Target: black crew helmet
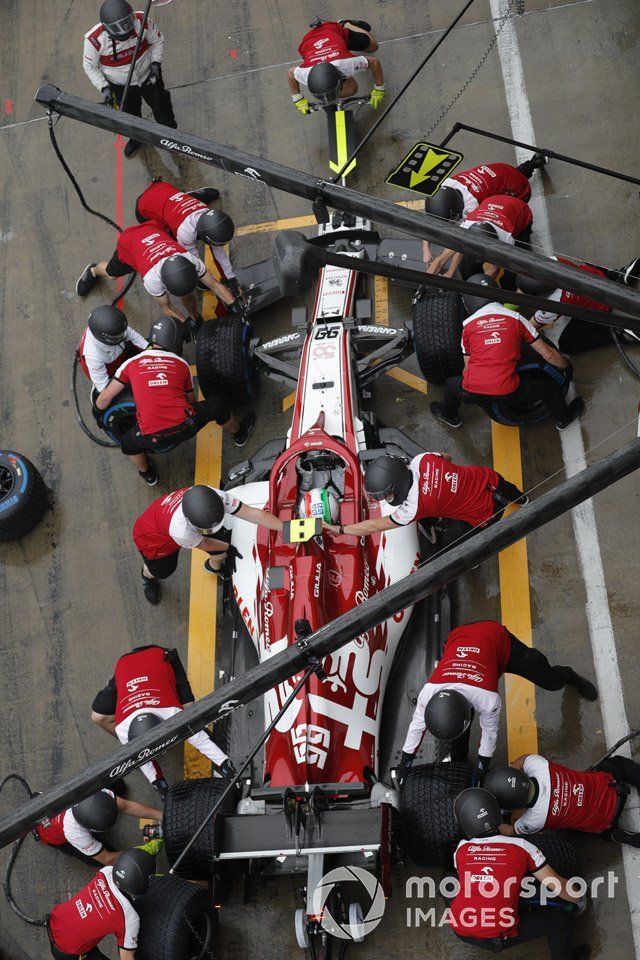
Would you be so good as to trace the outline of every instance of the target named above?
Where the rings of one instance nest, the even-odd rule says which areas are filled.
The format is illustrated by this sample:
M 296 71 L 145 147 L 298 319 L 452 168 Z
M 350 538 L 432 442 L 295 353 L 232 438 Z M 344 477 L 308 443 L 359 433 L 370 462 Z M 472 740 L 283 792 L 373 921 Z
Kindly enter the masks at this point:
M 224 517 L 225 511 L 222 499 L 216 491 L 207 485 L 195 485 L 185 492 L 182 502 L 182 512 L 189 523 L 203 534 L 213 534 L 221 527 Z
M 192 293 L 196 288 L 198 280 L 198 275 L 196 267 L 190 259 L 182 254 L 173 254 L 164 260 L 160 268 L 160 275 L 162 282 L 170 294 L 181 297 Z
M 494 240 L 500 239 L 499 238 L 496 228 L 490 223 L 486 221 L 471 221 L 467 229 L 474 231 L 477 234 L 482 234 L 488 238 Z
M 182 329 L 182 325 L 172 317 L 163 316 L 154 322 L 150 328 L 149 337 L 149 341 L 152 346 L 180 355 L 182 351 L 184 339 Z
M 528 775 L 521 770 L 507 766 L 502 766 L 489 771 L 484 779 L 484 788 L 490 792 L 496 798 L 502 809 L 507 810 L 516 810 L 525 807 L 528 801 L 531 784 L 531 780 Z
M 100 7 L 100 20 L 110 38 L 115 41 L 123 41 L 128 39 L 134 34 L 134 12 L 130 4 L 124 0 L 105 0 Z
M 442 186 L 437 191 L 434 196 L 430 197 L 425 200 L 425 212 L 434 216 L 447 220 L 453 221 L 461 219 L 464 211 L 464 199 L 461 191 L 451 186 Z
M 334 64 L 330 62 L 321 62 L 311 67 L 307 79 L 307 87 L 316 100 L 322 103 L 327 104 L 334 102 L 338 95 L 343 80 L 343 76 Z
M 526 295 L 544 297 L 550 296 L 557 288 L 557 284 L 552 281 L 542 280 L 537 279 L 518 274 L 516 278 L 517 289 Z
M 128 729 L 128 742 L 130 742 L 138 737 L 147 733 L 161 723 L 161 718 L 156 714 L 152 712 L 143 712 L 133 717 Z
M 88 320 L 88 327 L 94 338 L 105 345 L 116 345 L 123 342 L 128 325 L 128 321 L 123 311 L 115 306 L 109 304 L 96 307 L 90 314 Z
M 481 309 L 496 300 L 496 295 L 491 291 L 496 291 L 500 288 L 495 280 L 484 273 L 478 273 L 469 277 L 466 282 L 472 284 L 483 286 L 488 288 L 488 296 L 484 298 L 478 295 L 465 292 L 462 296 L 465 307 L 470 315 Z
M 112 875 L 115 884 L 121 892 L 131 897 L 140 896 L 147 890 L 151 879 L 156 871 L 156 863 L 155 856 L 144 850 L 137 848 L 133 848 L 122 853 L 115 862 Z
M 487 789 L 475 787 L 467 789 L 458 794 L 454 801 L 453 811 L 462 834 L 469 839 L 488 837 L 498 833 L 502 818 L 501 810 L 495 797 Z
M 215 245 L 222 245 L 228 243 L 234 235 L 235 229 L 234 223 L 229 215 L 221 210 L 215 210 L 211 209 L 202 213 L 198 219 L 196 227 L 197 239 L 201 241 Z
M 116 798 L 110 793 L 102 790 L 72 806 L 71 810 L 76 821 L 92 833 L 101 833 L 107 831 L 116 823 L 118 816 L 118 808 Z
M 463 735 L 471 724 L 473 713 L 471 705 L 463 694 L 453 689 L 445 688 L 436 692 L 430 699 L 425 709 L 425 722 L 427 730 L 438 739 L 449 740 L 454 740 Z
M 377 500 L 384 500 L 393 492 L 392 506 L 398 506 L 406 500 L 413 478 L 407 463 L 400 457 L 385 455 L 369 463 L 365 471 L 364 480 L 365 490 L 369 496 Z

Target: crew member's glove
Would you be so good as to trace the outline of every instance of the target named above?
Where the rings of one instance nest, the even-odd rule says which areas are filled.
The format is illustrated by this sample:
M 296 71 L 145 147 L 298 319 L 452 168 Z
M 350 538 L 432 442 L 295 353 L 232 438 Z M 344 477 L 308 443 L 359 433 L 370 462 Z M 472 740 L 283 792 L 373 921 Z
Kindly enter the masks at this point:
M 185 331 L 184 332 L 184 338 L 185 342 L 190 342 L 195 339 L 199 330 L 203 323 L 203 319 L 200 315 L 195 318 L 189 316 L 184 324 Z
M 154 781 L 152 785 L 156 789 L 160 796 L 163 804 L 169 791 L 169 786 L 166 780 L 162 777 Z
M 149 840 L 142 844 L 136 845 L 135 849 L 139 849 L 153 856 L 157 856 L 161 851 L 163 847 L 163 838 L 156 838 L 158 839 Z
M 104 429 L 103 417 L 104 411 L 98 408 L 94 403 L 92 406 L 91 411 L 94 419 L 96 423 L 100 429 Z
M 236 774 L 236 770 L 230 758 L 227 758 L 223 763 L 219 765 L 219 772 L 223 778 L 231 778 Z
M 482 787 L 485 778 L 490 766 L 491 758 L 485 757 L 478 755 L 476 766 L 473 774 L 472 783 L 472 787 Z
M 162 81 L 161 68 L 161 64 L 158 62 L 152 62 L 150 69 L 148 78 L 148 82 L 153 85 L 161 85 Z
M 238 280 L 236 277 L 232 277 L 225 280 L 224 282 L 227 287 L 236 298 L 241 298 L 243 293 Z
M 369 104 L 373 109 L 377 109 L 380 104 L 385 96 L 385 89 L 384 85 L 375 85 L 372 90 L 370 96 Z
M 414 756 L 403 751 L 401 755 L 401 760 L 396 771 L 396 777 L 399 788 L 401 787 L 406 777 L 407 773 L 411 767 L 414 760 Z
M 104 86 L 101 91 L 101 104 L 112 106 L 113 104 L 113 99 L 111 90 L 109 86 Z
M 229 315 L 233 316 L 237 316 L 244 318 L 246 314 L 246 305 L 241 297 L 237 297 L 231 304 L 226 305 Z
M 308 115 L 310 112 L 310 105 L 308 100 L 301 94 L 292 95 L 292 99 L 295 107 L 302 115 Z

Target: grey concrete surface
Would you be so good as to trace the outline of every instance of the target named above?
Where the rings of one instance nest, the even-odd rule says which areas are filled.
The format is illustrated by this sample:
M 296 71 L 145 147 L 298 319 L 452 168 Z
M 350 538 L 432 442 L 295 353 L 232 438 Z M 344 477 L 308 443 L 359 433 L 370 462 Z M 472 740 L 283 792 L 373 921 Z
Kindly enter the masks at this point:
M 112 294 L 98 290 L 83 304 L 74 295 L 74 281 L 88 260 L 108 255 L 114 244 L 113 230 L 84 212 L 53 154 L 33 93 L 43 79 L 86 97 L 95 94 L 81 69 L 81 37 L 97 18 L 93 4 L 53 0 L 0 5 L 2 45 L 0 115 L 0 296 L 2 412 L 0 446 L 18 448 L 38 464 L 53 492 L 53 508 L 39 528 L 21 543 L 0 546 L 0 716 L 4 735 L 0 775 L 16 769 L 38 790 L 60 779 L 112 745 L 88 720 L 91 699 L 119 655 L 144 640 L 174 645 L 186 653 L 189 574 L 185 557 L 159 608 L 150 608 L 142 596 L 130 533 L 132 521 L 154 496 L 189 481 L 193 474 L 193 447 L 183 447 L 160 463 L 161 483 L 153 492 L 142 486 L 118 452 L 94 448 L 76 426 L 69 389 L 72 355 L 90 309 Z M 352 9 L 333 2 L 270 0 L 213 6 L 201 0 L 177 0 L 154 14 L 167 35 L 165 75 L 181 127 L 322 175 L 325 171 L 323 121 L 298 117 L 290 102 L 284 72 L 312 15 L 347 17 Z M 588 0 L 572 3 L 517 0 L 517 29 L 535 127 L 541 144 L 631 173 L 637 172 L 639 15 L 636 0 Z M 379 196 L 409 198 L 381 182 L 394 161 L 433 126 L 482 58 L 494 33 L 488 0 L 479 0 L 365 152 L 353 183 Z M 543 175 L 555 250 L 616 267 L 638 253 L 638 189 L 554 162 Z M 590 589 L 580 573 L 571 521 L 564 516 L 528 541 L 534 638 L 550 657 L 594 674 L 585 607 Z M 634 559 L 640 529 L 637 478 L 630 478 L 596 498 L 596 518 L 629 720 L 635 724 L 640 670 L 636 651 L 639 602 Z M 186 163 L 179 171 L 171 158 L 146 148 L 124 166 L 124 222 L 132 221 L 134 198 L 158 174 L 190 187 L 206 182 L 221 186 L 223 205 L 239 225 L 308 213 L 301 200 Z M 297 895 L 288 880 L 255 886 L 246 905 L 237 889 L 221 915 L 220 960 L 243 957 L 269 960 L 296 951 L 291 918 Z M 589 405 L 581 427 L 591 460 L 633 436 L 639 388 L 610 347 L 576 359 L 576 384 Z M 356 11 L 376 27 L 391 94 L 461 5 L 459 0 L 364 0 Z M 469 408 L 463 429 L 451 435 L 428 417 L 424 398 L 388 379 L 375 392 L 380 411 L 430 449 L 444 449 L 463 462 L 487 462 L 492 454 L 489 424 Z M 605 749 L 600 710 L 565 696 L 542 694 L 537 698 L 540 750 L 558 759 L 587 766 Z M 115 215 L 114 138 L 66 120 L 57 125 L 60 144 L 92 205 Z M 18 899 L 39 915 L 87 881 L 87 870 L 28 841 L 16 878 Z M 445 931 L 407 928 L 402 873 L 382 926 L 353 956 L 407 958 L 450 956 L 452 936 Z M 432 136 L 442 136 L 456 119 L 509 135 L 509 120 L 496 49 Z M 634 956 L 628 905 L 623 883 L 613 901 L 594 903 L 580 927 L 596 958 L 615 960 Z M 522 438 L 526 486 L 563 475 L 558 436 L 552 424 L 531 428 Z M 458 584 L 459 619 L 501 615 L 497 565 L 492 561 Z M 0 904 L 0 957 L 47 956 L 46 938 L 18 921 L 4 902 Z M 271 431 L 279 435 L 289 421 L 279 413 L 283 388 L 266 383 L 259 409 L 265 425 L 249 452 Z M 469 136 L 457 139 L 468 163 L 514 159 L 510 148 Z M 581 843 L 589 871 L 622 870 L 617 850 L 594 841 Z M 130 320 L 143 331 L 154 316 L 153 304 L 138 284 L 126 301 Z M 234 244 L 239 264 L 267 256 L 271 237 L 262 234 Z M 257 324 L 265 336 L 288 327 L 284 306 Z M 392 290 L 392 318 L 408 316 L 409 295 Z M 133 795 L 151 801 L 152 794 L 138 773 L 129 778 Z M 513 960 L 546 956 L 540 945 L 509 953 Z M 20 800 L 13 787 L 0 800 L 2 811 Z M 174 778 L 180 774 L 177 750 L 164 765 Z M 234 448 L 224 447 L 225 467 L 238 459 Z M 135 829 L 118 827 L 123 843 L 135 838 Z

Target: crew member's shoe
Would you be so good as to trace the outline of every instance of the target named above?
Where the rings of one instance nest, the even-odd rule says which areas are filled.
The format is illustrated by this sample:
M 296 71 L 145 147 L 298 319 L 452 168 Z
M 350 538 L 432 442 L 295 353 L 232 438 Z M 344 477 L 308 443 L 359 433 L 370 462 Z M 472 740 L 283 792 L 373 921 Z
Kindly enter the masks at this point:
M 138 471 L 141 477 L 147 485 L 152 486 L 156 485 L 158 482 L 158 474 L 154 463 L 149 458 L 149 465 L 147 471 Z
M 83 297 L 87 296 L 98 281 L 99 278 L 93 275 L 92 269 L 96 264 L 95 262 L 87 265 L 81 275 L 76 282 L 76 292 L 78 296 Z
M 568 412 L 566 416 L 557 420 L 556 423 L 556 428 L 560 431 L 565 429 L 579 417 L 584 410 L 585 406 L 584 400 L 580 397 L 576 397 L 568 404 Z
M 204 187 L 192 191 L 188 191 L 188 195 L 207 204 L 216 201 L 220 196 L 220 191 L 215 188 L 208 187 Z
M 138 150 L 142 145 L 141 142 L 137 141 L 131 138 L 127 143 L 124 149 L 124 156 L 129 158 L 133 157 Z
M 611 832 L 611 839 L 615 842 L 640 848 L 640 833 L 631 833 L 620 829 L 616 829 Z
M 217 575 L 220 580 L 227 580 L 226 575 L 224 567 L 224 563 L 220 568 L 217 569 L 212 566 L 210 559 L 209 559 L 204 562 L 204 568 L 206 572 Z
M 547 164 L 549 159 L 546 155 L 541 152 L 535 152 L 531 158 L 531 162 L 535 169 L 539 169 L 543 167 Z
M 430 405 L 430 410 L 435 419 L 455 429 L 459 428 L 462 424 L 462 420 L 459 416 L 455 417 L 447 417 L 444 412 L 443 405 L 439 402 L 432 402 Z
M 163 804 L 169 791 L 169 786 L 166 780 L 162 777 L 153 782 L 152 786 L 156 789 L 160 796 Z
M 558 670 L 562 671 L 562 675 L 564 679 L 564 687 L 569 686 L 575 689 L 579 696 L 587 701 L 594 702 L 598 700 L 598 692 L 596 686 L 586 678 L 580 675 L 570 667 L 559 667 Z
M 246 414 L 240 423 L 238 431 L 233 435 L 235 444 L 238 447 L 243 447 L 247 442 L 255 427 L 256 421 L 255 413 L 251 412 Z
M 161 595 L 160 581 L 155 578 L 148 578 L 143 572 L 142 574 L 144 594 L 147 601 L 154 605 L 159 603 Z

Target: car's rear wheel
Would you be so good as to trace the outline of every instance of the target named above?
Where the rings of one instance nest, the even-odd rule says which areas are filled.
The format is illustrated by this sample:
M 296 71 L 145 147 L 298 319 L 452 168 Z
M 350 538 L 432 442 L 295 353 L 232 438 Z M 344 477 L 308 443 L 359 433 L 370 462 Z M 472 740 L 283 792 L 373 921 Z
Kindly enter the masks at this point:
M 251 354 L 250 345 L 253 334 L 251 325 L 236 317 L 226 317 L 221 319 L 204 323 L 198 333 L 195 344 L 195 355 L 198 380 L 204 398 L 215 395 L 225 398 L 232 404 L 247 404 L 256 400 L 259 390 L 259 376 L 257 366 Z
M 7 450 L 0 450 L 0 541 L 5 542 L 19 539 L 31 531 L 41 520 L 49 504 L 48 492 L 41 475 L 32 463 L 23 455 Z
M 444 384 L 448 378 L 461 374 L 463 367 L 463 359 L 461 346 L 462 326 L 466 313 L 461 295 L 449 291 L 427 291 L 413 303 L 413 341 L 419 367 L 427 382 L 433 384 Z
M 197 779 L 178 782 L 170 789 L 164 804 L 163 821 L 164 846 L 169 864 L 172 866 L 221 796 L 228 783 L 227 779 Z M 207 880 L 211 878 L 214 859 L 219 847 L 221 817 L 217 813 L 209 822 L 179 866 L 178 875 L 189 880 Z M 229 812 L 229 807 L 225 804 L 225 812 Z
M 458 827 L 453 814 L 453 803 L 456 796 L 470 785 L 473 770 L 468 762 L 453 761 L 445 763 L 426 764 L 414 767 L 407 773 L 402 789 L 401 810 L 406 849 L 412 860 L 420 866 L 434 866 L 451 867 L 453 853 L 460 839 Z
M 140 917 L 140 930 L 136 955 L 141 960 L 202 960 L 206 957 L 215 956 L 215 914 L 210 902 L 210 892 L 203 887 L 176 877 L 155 877 L 146 894 L 136 900 L 136 910 Z

